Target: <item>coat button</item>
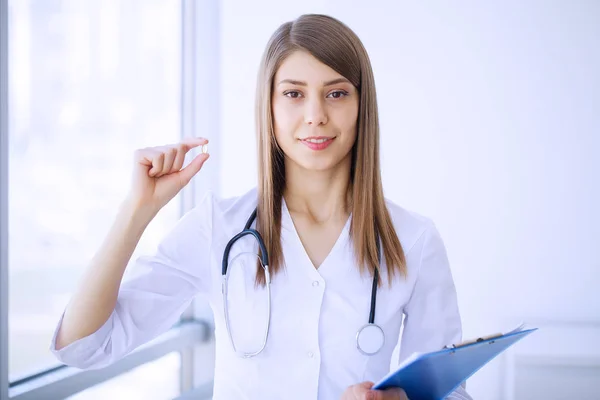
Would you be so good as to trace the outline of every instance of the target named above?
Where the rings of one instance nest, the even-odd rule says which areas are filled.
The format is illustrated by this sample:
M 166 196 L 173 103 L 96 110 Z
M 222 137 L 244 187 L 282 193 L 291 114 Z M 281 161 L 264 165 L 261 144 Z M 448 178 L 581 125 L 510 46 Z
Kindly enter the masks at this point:
M 316 280 L 312 282 L 313 287 L 315 287 L 319 286 L 319 281 Z
M 312 352 L 308 352 L 307 354 L 309 358 L 313 358 L 314 357 L 314 353 Z

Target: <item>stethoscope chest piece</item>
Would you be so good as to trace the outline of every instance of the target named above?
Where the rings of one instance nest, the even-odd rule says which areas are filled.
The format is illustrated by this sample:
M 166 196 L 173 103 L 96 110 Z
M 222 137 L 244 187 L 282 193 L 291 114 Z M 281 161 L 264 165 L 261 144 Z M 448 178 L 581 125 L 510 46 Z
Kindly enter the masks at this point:
M 366 355 L 373 355 L 377 353 L 382 349 L 385 342 L 385 336 L 382 328 L 378 325 L 372 323 L 368 323 L 362 327 L 357 333 L 356 339 L 357 343 L 357 347 L 360 352 Z

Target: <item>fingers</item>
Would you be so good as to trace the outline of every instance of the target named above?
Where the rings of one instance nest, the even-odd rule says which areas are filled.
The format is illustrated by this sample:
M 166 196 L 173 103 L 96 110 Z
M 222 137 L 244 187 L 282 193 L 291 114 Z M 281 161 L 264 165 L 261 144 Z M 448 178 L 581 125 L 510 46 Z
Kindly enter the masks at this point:
M 349 387 L 344 393 L 343 400 L 349 399 L 362 400 L 408 400 L 408 399 L 403 389 L 397 388 L 392 388 L 385 390 L 371 390 L 375 383 L 367 381 Z
M 148 176 L 156 178 L 182 170 L 186 155 L 191 149 L 208 143 L 208 140 L 204 138 L 185 138 L 179 143 L 170 145 L 153 147 L 137 150 L 135 154 L 136 161 L 140 164 L 148 168 Z M 199 165 L 201 167 L 205 158 Z M 198 166 L 197 163 L 192 170 Z
M 180 143 L 187 147 L 187 151 L 192 148 L 208 143 L 208 141 L 206 138 L 196 137 L 187 137 L 183 139 Z
M 209 154 L 202 153 L 195 157 L 190 164 L 183 169 L 179 173 L 182 187 L 183 186 L 187 185 L 193 177 L 195 175 L 199 172 L 203 165 L 205 161 L 209 158 Z
M 164 158 L 163 162 L 162 169 L 158 170 L 155 176 L 159 177 L 163 175 L 169 174 L 172 170 L 174 166 L 174 161 L 179 152 L 176 146 L 168 146 L 160 147 L 160 151 L 162 151 Z
M 177 151 L 173 164 L 171 171 L 178 171 L 182 169 L 183 165 L 185 159 L 186 151 L 183 144 L 179 143 Z
M 374 390 L 370 389 L 374 386 L 374 382 L 367 381 L 349 387 L 345 393 L 348 393 L 348 399 L 365 400 L 408 400 L 408 398 L 403 390 L 399 388 L 392 388 L 384 390 Z
M 390 392 L 390 396 L 389 399 L 404 400 L 408 400 L 408 398 L 404 390 L 400 388 L 396 388 L 388 390 Z
M 369 390 L 374 386 L 374 382 L 368 381 L 367 381 L 360 384 L 364 389 Z
M 146 148 L 144 149 L 136 150 L 134 157 L 137 163 L 146 167 L 149 167 L 148 174 L 150 176 L 154 176 L 158 168 L 162 169 L 164 159 L 164 155 L 160 151 L 155 148 Z
M 408 400 L 404 390 L 397 388 L 393 388 L 385 390 L 372 390 L 367 394 L 366 398 L 369 400 Z
M 375 383 L 371 382 L 367 381 L 368 382 L 363 382 L 359 384 L 356 384 L 350 387 L 353 398 L 363 400 L 374 384 Z

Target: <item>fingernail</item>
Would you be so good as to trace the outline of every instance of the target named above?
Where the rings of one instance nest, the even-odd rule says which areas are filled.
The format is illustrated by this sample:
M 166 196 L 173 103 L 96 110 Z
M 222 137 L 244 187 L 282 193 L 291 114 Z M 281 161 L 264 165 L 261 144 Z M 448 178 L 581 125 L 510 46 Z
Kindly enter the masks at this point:
M 374 393 L 372 391 L 368 391 L 370 392 L 367 392 L 367 397 L 366 395 L 367 400 L 374 400 Z

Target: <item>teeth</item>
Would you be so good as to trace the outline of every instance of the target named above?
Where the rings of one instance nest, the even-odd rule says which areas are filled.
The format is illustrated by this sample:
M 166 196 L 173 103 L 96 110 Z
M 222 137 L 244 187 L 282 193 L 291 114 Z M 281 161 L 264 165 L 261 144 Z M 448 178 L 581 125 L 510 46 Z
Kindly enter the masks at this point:
M 328 140 L 330 139 L 325 138 L 323 139 L 306 139 L 305 141 L 313 143 L 323 143 Z

